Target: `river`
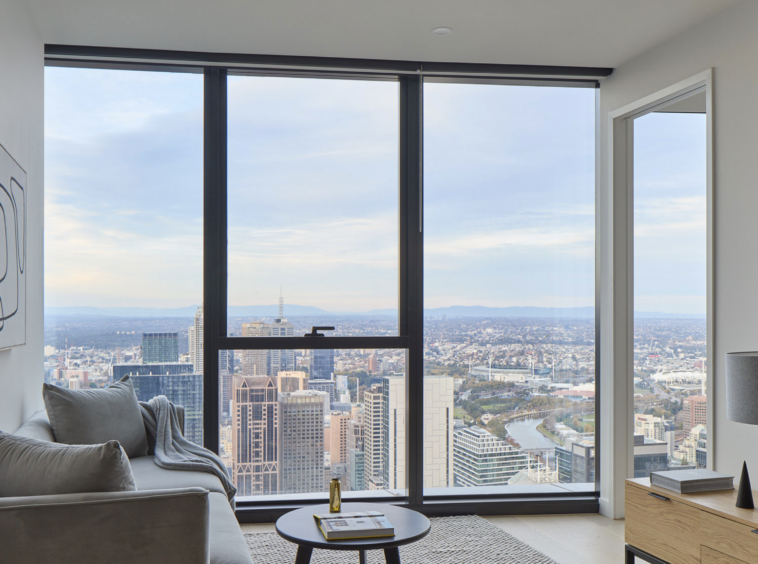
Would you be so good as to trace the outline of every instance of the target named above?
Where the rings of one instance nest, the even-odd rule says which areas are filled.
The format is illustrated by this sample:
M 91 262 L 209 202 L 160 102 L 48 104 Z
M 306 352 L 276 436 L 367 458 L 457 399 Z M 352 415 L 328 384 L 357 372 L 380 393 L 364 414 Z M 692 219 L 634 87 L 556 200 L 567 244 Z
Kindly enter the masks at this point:
M 526 419 L 512 422 L 507 425 L 507 429 L 510 436 L 518 442 L 523 450 L 529 451 L 542 450 L 551 450 L 558 444 L 541 433 L 537 430 L 537 426 L 541 424 L 544 419 Z

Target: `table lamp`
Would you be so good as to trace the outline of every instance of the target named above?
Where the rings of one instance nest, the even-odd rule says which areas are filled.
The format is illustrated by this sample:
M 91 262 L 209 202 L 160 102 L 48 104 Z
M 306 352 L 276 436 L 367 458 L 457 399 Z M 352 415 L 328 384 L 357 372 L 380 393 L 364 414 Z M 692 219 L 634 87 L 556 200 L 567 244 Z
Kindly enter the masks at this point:
M 731 421 L 749 424 L 758 425 L 758 352 L 736 352 L 726 354 L 726 385 L 727 419 Z M 746 462 L 743 462 L 743 467 L 737 497 L 736 508 L 754 509 L 754 504 Z

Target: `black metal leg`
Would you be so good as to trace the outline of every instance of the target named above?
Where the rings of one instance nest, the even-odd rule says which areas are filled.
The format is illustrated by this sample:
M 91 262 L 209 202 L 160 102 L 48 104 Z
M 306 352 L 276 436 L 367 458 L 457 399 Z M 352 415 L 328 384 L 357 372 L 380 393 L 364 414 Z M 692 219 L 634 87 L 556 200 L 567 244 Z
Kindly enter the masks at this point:
M 635 555 L 630 549 L 628 545 L 626 545 L 625 548 L 625 564 L 635 564 Z
M 301 545 L 298 545 L 298 548 L 296 557 L 295 564 L 309 564 L 313 550 L 313 548 Z
M 398 547 L 385 549 L 384 548 L 386 564 L 401 564 Z
M 359 553 L 359 564 L 366 564 L 366 551 L 364 550 L 360 550 Z

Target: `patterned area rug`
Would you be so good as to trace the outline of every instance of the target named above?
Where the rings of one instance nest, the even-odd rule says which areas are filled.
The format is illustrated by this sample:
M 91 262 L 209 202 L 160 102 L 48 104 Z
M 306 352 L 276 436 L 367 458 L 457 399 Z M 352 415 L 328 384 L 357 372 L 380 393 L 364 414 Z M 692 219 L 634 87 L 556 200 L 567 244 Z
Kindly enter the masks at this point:
M 399 548 L 402 564 L 558 564 L 554 561 L 481 517 L 474 516 L 431 518 L 431 532 L 422 540 Z M 250 533 L 245 535 L 254 564 L 291 564 L 295 563 L 296 545 L 281 538 L 275 533 Z M 311 564 L 358 564 L 358 552 L 317 550 L 312 553 Z M 383 551 L 368 551 L 367 564 L 385 564 Z

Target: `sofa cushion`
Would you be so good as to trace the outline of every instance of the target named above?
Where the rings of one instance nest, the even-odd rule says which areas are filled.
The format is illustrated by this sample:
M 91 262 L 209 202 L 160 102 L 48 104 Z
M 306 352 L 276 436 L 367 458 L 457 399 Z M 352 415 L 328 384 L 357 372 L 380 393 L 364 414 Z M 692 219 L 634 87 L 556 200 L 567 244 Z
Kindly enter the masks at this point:
M 225 495 L 220 493 L 209 493 L 210 509 L 209 530 L 210 544 L 210 564 L 252 564 L 252 558 L 233 511 Z
M 94 492 L 136 491 L 136 485 L 127 457 L 117 440 L 98 445 L 66 445 L 7 434 L 0 434 L 0 497 L 32 496 Z
M 71 390 L 44 384 L 43 395 L 47 413 L 56 441 L 65 444 L 98 444 L 117 439 L 129 458 L 144 456 L 149 452 L 145 428 L 139 404 L 129 377 L 125 377 L 121 380 L 104 389 Z
M 158 467 L 154 461 L 154 456 L 147 456 L 129 460 L 130 462 L 136 485 L 138 490 L 157 490 L 193 487 L 200 487 L 212 492 L 218 492 L 225 495 L 223 486 L 218 478 L 211 473 L 179 470 L 169 470 Z
M 12 434 L 19 436 L 36 439 L 42 441 L 55 442 L 55 438 L 46 413 L 43 409 L 34 414 Z

